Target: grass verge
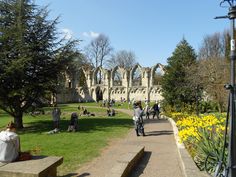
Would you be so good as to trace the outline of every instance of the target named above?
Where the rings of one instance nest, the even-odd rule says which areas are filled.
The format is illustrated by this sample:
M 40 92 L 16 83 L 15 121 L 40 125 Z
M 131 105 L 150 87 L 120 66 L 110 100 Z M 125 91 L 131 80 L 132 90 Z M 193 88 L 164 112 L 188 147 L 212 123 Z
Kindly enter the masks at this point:
M 58 156 L 64 156 L 64 163 L 58 168 L 58 173 L 62 176 L 72 172 L 79 168 L 85 163 L 100 155 L 101 150 L 113 139 L 124 137 L 132 126 L 132 121 L 131 117 L 120 112 L 114 117 L 107 117 L 106 113 L 106 109 L 96 108 L 86 108 L 91 112 L 95 113 L 95 117 L 79 117 L 79 131 L 74 133 L 67 132 L 67 129 L 69 122 L 71 112 L 79 112 L 77 108 L 78 104 L 59 105 L 62 111 L 62 116 L 60 123 L 60 133 L 54 134 L 47 134 L 52 128 L 51 107 L 45 108 L 45 114 L 35 116 L 25 115 L 23 119 L 25 128 L 17 132 L 20 136 L 21 142 L 21 147 L 22 151 L 31 150 L 35 155 Z M 10 120 L 13 120 L 6 114 L 0 111 L 0 128 L 3 129 Z M 88 104 L 82 104 L 85 106 Z

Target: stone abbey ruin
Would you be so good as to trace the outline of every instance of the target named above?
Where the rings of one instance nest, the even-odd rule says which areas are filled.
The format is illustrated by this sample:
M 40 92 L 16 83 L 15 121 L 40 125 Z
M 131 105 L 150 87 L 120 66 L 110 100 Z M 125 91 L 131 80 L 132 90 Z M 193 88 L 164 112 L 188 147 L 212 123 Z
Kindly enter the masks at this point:
M 164 66 L 158 63 L 154 66 L 150 68 L 148 67 L 141 67 L 138 63 L 133 67 L 128 69 L 118 66 L 110 70 L 101 67 L 93 68 L 80 68 L 78 72 L 74 73 L 67 73 L 65 79 L 65 88 L 61 93 L 56 95 L 56 100 L 58 103 L 73 102 L 87 102 L 105 100 L 109 100 L 113 99 L 117 101 L 124 100 L 141 100 L 158 101 L 162 99 L 160 92 L 161 87 L 160 82 L 162 76 L 164 72 Z

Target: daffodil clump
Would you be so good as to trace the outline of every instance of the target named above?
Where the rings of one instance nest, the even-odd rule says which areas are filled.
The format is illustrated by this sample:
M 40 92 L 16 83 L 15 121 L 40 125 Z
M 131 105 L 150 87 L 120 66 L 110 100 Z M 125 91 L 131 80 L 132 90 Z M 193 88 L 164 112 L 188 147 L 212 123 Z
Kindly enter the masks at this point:
M 188 116 L 188 114 L 180 112 L 172 112 L 171 115 L 170 115 L 172 119 L 176 121 L 181 119 L 187 116 Z
M 205 115 L 201 117 L 196 116 L 194 115 L 183 117 L 182 119 L 178 119 L 177 123 L 176 124 L 178 128 L 179 132 L 179 136 L 182 142 L 186 142 L 189 141 L 192 143 L 196 143 L 201 140 L 201 132 L 200 130 L 204 129 L 210 132 L 208 133 L 211 133 L 213 131 L 218 134 L 222 134 L 225 128 L 224 121 L 225 123 L 225 117 L 216 117 L 216 116 L 212 114 L 213 115 Z
M 201 170 L 204 170 L 204 165 L 206 158 L 209 154 L 214 154 L 217 158 L 214 159 L 218 159 L 220 158 L 223 147 L 225 126 L 226 116 L 222 115 L 217 116 L 213 114 L 208 114 L 210 115 L 203 115 L 199 117 L 195 115 L 190 115 L 182 117 L 183 118 L 179 117 L 176 123 L 176 124 L 178 128 L 180 140 L 185 144 L 185 146 Z M 227 155 L 226 153 L 225 158 Z M 211 167 L 214 168 L 214 166 Z

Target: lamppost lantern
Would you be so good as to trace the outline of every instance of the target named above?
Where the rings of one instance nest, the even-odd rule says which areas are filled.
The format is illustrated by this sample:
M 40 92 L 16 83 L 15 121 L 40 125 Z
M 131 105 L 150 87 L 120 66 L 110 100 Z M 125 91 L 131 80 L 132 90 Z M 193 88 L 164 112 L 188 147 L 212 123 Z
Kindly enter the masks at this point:
M 228 15 L 229 19 L 235 19 L 236 17 L 236 6 L 233 6 L 229 8 L 229 12 Z

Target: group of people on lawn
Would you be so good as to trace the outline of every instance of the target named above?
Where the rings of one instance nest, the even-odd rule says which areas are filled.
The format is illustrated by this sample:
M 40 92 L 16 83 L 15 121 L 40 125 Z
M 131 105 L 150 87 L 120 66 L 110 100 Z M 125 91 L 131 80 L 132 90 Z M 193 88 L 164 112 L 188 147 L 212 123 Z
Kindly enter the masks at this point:
M 21 152 L 20 143 L 20 139 L 16 132 L 16 126 L 11 120 L 6 127 L 6 129 L 0 132 L 0 162 L 5 163 L 9 163 L 14 161 L 18 161 L 27 160 L 31 159 L 31 154 L 28 152 Z M 58 107 L 55 106 L 52 112 L 52 113 L 54 132 L 55 133 L 59 131 L 59 126 L 61 111 Z M 70 122 L 69 121 L 68 131 L 74 131 L 78 130 L 78 117 L 77 113 L 73 112 L 71 115 Z
M 53 124 L 54 130 L 49 132 L 50 133 L 57 133 L 59 130 L 59 124 L 60 120 L 61 112 L 60 108 L 59 108 L 55 105 L 52 111 Z M 68 127 L 68 132 L 72 132 L 72 131 L 74 132 L 78 130 L 78 116 L 76 112 L 73 112 L 71 115 Z
M 61 113 L 61 110 L 55 105 L 52 111 L 53 124 L 54 128 L 53 130 L 49 132 L 49 134 L 53 133 L 57 133 L 59 130 L 59 125 Z M 78 119 L 79 117 L 77 113 L 75 112 L 73 112 L 70 117 L 70 119 L 67 131 L 69 132 L 73 132 L 77 131 L 79 127 L 78 123 Z M 90 112 L 84 107 L 78 106 L 78 110 L 80 111 L 80 116 L 95 116 L 95 114 Z
M 158 120 L 159 118 L 160 110 L 157 100 L 152 107 L 150 107 L 148 101 L 145 100 L 145 107 L 143 110 L 142 106 L 141 101 L 137 102 L 134 102 L 133 106 L 134 112 L 134 116 L 138 117 L 138 119 L 136 120 L 134 120 L 135 129 L 137 134 L 137 136 L 139 136 L 137 128 L 137 124 L 139 120 L 143 120 L 143 116 L 145 116 L 146 119 L 150 119 L 151 114 L 152 116 L 153 120 L 156 116 Z M 59 132 L 59 124 L 61 112 L 59 108 L 57 107 L 55 107 L 52 112 L 52 114 L 54 125 L 55 130 L 54 128 L 55 134 L 58 130 Z M 71 115 L 70 124 L 69 122 L 68 130 L 69 132 L 73 131 L 74 132 L 78 130 L 78 116 L 76 112 L 73 112 Z M 110 107 L 108 107 L 107 111 L 107 115 L 110 116 L 115 116 L 115 112 L 114 109 L 110 109 Z M 78 107 L 79 110 L 82 109 L 82 114 L 87 115 L 87 111 L 83 106 L 82 108 Z
M 29 154 L 25 152 L 22 153 L 20 149 L 20 139 L 18 135 L 16 133 L 16 125 L 12 122 L 11 122 L 6 126 L 6 130 L 0 132 L 0 162 L 7 163 L 12 162 L 18 160 L 27 160 L 31 158 L 30 154 Z M 55 105 L 52 111 L 53 125 L 55 133 L 60 130 L 59 129 L 59 125 L 61 113 L 61 110 L 56 106 Z M 148 104 L 146 104 L 144 111 L 140 103 L 142 102 L 138 102 L 137 105 L 135 102 L 134 111 L 134 115 L 139 116 L 137 117 L 142 117 L 144 112 L 145 112 L 146 118 L 149 119 L 149 115 L 150 115 Z M 78 116 L 76 112 L 73 112 L 71 115 L 69 124 L 68 129 L 69 132 L 78 130 Z M 159 117 L 159 108 L 157 102 L 156 102 L 152 108 L 153 110 L 153 119 L 156 115 L 158 119 Z M 115 114 L 112 111 L 108 113 L 111 114 Z M 137 123 L 134 119 L 135 125 L 137 125 Z M 136 128 L 137 135 L 138 137 L 137 126 Z

